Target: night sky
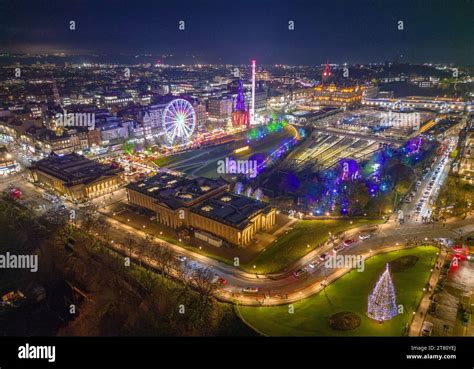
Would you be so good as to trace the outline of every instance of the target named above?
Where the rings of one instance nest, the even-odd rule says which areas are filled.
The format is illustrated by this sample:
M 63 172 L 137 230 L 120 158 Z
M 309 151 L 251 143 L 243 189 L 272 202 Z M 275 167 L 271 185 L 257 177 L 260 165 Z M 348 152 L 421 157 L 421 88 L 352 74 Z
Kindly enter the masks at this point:
M 474 0 L 421 1 L 417 0 L 398 1 L 386 0 L 360 1 L 320 0 L 207 0 L 151 1 L 91 0 L 73 1 L 41 0 L 0 0 L 0 52 L 29 53 L 65 52 L 71 54 L 133 54 L 138 53 L 173 54 L 177 61 L 232 63 L 247 63 L 253 56 L 262 64 L 286 63 L 291 64 L 317 64 L 328 61 L 338 63 L 359 63 L 399 60 L 414 62 L 451 62 L 465 64 L 474 64 Z M 405 31 L 397 31 L 397 20 L 404 21 Z M 76 31 L 69 31 L 69 20 L 76 20 Z M 288 31 L 288 20 L 295 21 L 295 31 Z M 180 31 L 177 25 L 180 20 L 185 20 L 185 31 Z

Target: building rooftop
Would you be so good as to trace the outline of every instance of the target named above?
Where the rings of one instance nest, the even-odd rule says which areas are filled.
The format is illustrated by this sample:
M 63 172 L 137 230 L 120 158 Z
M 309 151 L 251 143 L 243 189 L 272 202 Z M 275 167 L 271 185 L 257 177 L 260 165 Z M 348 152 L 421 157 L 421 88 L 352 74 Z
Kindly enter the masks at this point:
M 214 196 L 192 207 L 192 212 L 193 212 L 239 229 L 244 229 L 249 223 L 254 216 L 261 212 L 268 212 L 271 208 L 269 205 L 247 197 L 234 194 L 230 192 L 225 192 Z
M 203 177 L 195 178 L 190 178 L 183 175 L 172 174 L 167 172 L 161 172 L 154 176 L 137 182 L 129 183 L 126 187 L 154 198 L 158 201 L 165 204 L 172 209 L 177 209 L 181 207 L 188 207 L 194 204 L 217 189 L 225 190 L 228 184 L 224 179 L 208 179 Z
M 57 155 L 53 153 L 51 155 L 44 159 L 35 162 L 30 169 L 35 169 L 46 173 L 65 182 L 65 186 L 71 186 L 83 183 L 86 184 L 102 177 L 111 176 L 121 173 L 123 169 L 110 165 L 101 164 L 93 160 L 88 159 L 81 155 L 74 153 L 66 155 Z
M 9 153 L 8 149 L 4 146 L 0 146 L 0 163 L 2 164 L 6 163 L 10 163 L 14 161 L 14 160 L 13 156 Z

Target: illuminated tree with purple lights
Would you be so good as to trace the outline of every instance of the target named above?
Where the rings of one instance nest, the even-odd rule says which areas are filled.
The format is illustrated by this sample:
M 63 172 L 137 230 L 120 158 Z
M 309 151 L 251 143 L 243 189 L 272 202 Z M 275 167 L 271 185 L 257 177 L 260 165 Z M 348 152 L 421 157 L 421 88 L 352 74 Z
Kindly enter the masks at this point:
M 377 282 L 373 291 L 369 296 L 368 303 L 368 308 L 367 315 L 373 319 L 381 322 L 392 319 L 398 313 L 396 304 L 395 289 L 392 281 L 388 263 L 385 270 Z

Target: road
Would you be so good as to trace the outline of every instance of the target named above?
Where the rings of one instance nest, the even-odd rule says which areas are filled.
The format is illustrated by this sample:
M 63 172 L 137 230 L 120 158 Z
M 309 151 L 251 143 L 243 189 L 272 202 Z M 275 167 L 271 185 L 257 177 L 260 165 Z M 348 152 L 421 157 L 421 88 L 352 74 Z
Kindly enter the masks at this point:
M 208 268 L 218 275 L 224 278 L 227 282 L 220 290 L 220 299 L 251 305 L 267 305 L 284 304 L 302 299 L 320 291 L 324 285 L 350 270 L 349 268 L 328 268 L 324 263 L 319 261 L 321 253 L 332 254 L 333 247 L 338 245 L 327 244 L 311 252 L 294 263 L 283 273 L 268 275 L 260 275 L 243 271 L 236 267 L 167 242 L 160 240 L 163 244 L 167 244 L 176 255 L 184 255 L 192 268 Z M 393 219 L 379 226 L 379 230 L 372 234 L 369 239 L 361 240 L 358 236 L 360 231 L 354 230 L 345 237 L 355 240 L 352 244 L 339 251 L 338 255 L 350 255 L 368 257 L 377 253 L 405 247 L 410 240 L 416 240 L 421 242 L 439 238 L 457 239 L 459 236 L 474 232 L 474 221 L 471 216 L 463 220 L 453 222 L 428 224 L 414 222 L 401 225 Z M 127 237 L 145 237 L 149 230 L 137 229 L 104 215 L 100 215 L 111 225 L 109 229 L 109 238 L 113 240 L 116 246 L 126 242 Z M 40 195 L 43 190 L 23 180 L 20 175 L 14 183 L 22 182 L 20 186 L 30 196 L 34 196 L 37 201 L 45 201 Z M 124 190 L 117 192 L 111 199 L 110 195 L 93 201 L 103 205 L 108 202 L 121 200 Z M 305 269 L 301 276 L 296 277 L 292 274 L 299 269 Z M 249 287 L 253 289 L 259 289 L 254 292 L 243 292 Z M 73 204 L 65 202 L 68 208 L 74 208 Z
M 456 147 L 458 139 L 452 138 L 446 151 L 446 152 L 437 159 L 428 173 L 421 182 L 414 197 L 409 203 L 402 206 L 402 212 L 405 223 L 421 223 L 430 221 L 433 211 L 433 205 L 435 204 L 442 186 L 448 176 L 452 161 L 450 154 Z
M 313 269 L 308 265 L 318 260 L 321 253 L 330 253 L 332 246 L 327 245 L 310 253 L 293 264 L 286 273 L 270 275 L 260 275 L 246 272 L 222 262 L 164 241 L 159 241 L 169 246 L 174 253 L 185 256 L 193 268 L 209 268 L 218 275 L 227 280 L 227 284 L 221 289 L 221 298 L 230 301 L 253 305 L 272 305 L 289 303 L 311 295 L 320 290 L 324 281 L 328 283 L 336 277 L 350 270 L 347 268 L 326 268 L 325 263 L 319 262 Z M 406 247 L 408 240 L 428 241 L 437 238 L 458 238 L 461 233 L 465 234 L 474 231 L 474 222 L 470 217 L 464 220 L 449 223 L 444 226 L 440 224 L 421 224 L 409 226 L 400 226 L 394 220 L 380 226 L 380 230 L 364 241 L 353 236 L 354 241 L 352 245 L 343 249 L 337 255 L 356 255 L 368 257 L 380 252 Z M 128 236 L 139 237 L 146 237 L 146 232 L 142 230 L 133 228 L 107 216 L 106 220 L 111 226 L 109 231 L 114 243 L 124 242 Z M 306 270 L 298 279 L 292 273 L 302 268 Z M 255 292 L 244 292 L 243 290 L 250 287 L 259 289 Z

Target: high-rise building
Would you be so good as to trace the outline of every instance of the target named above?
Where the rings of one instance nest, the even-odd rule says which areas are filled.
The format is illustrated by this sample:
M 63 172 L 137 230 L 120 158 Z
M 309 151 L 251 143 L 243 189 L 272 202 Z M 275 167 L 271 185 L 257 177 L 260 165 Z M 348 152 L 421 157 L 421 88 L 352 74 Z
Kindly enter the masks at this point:
M 206 128 L 205 127 L 207 116 L 206 109 L 204 104 L 196 104 L 194 105 L 193 105 L 196 116 L 196 124 L 198 132 L 204 132 Z
M 220 119 L 227 119 L 231 116 L 233 108 L 233 103 L 232 99 L 226 96 L 227 97 L 215 98 L 209 99 L 208 104 L 208 113 L 211 118 Z

